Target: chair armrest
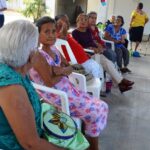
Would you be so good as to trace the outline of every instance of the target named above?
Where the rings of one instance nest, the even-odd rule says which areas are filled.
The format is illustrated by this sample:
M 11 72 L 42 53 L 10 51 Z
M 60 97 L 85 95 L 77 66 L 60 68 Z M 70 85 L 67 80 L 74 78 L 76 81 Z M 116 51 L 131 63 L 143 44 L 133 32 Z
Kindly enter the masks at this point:
M 103 42 L 111 44 L 112 51 L 113 49 L 115 52 L 115 45 L 113 41 L 111 41 L 104 39 L 103 35 L 104 34 L 100 32 L 99 35 L 101 39 Z
M 77 87 L 81 90 L 85 92 L 87 92 L 86 81 L 86 77 L 84 75 L 74 72 L 73 72 L 68 76 L 70 81 Z
M 85 52 L 89 52 L 94 54 L 95 53 L 94 50 L 88 49 L 84 49 Z
M 60 96 L 61 100 L 62 111 L 69 115 L 70 115 L 69 107 L 69 103 L 67 94 L 65 92 L 51 88 L 41 85 L 37 84 L 38 83 L 31 82 L 34 88 L 39 90 L 51 93 L 56 94 Z

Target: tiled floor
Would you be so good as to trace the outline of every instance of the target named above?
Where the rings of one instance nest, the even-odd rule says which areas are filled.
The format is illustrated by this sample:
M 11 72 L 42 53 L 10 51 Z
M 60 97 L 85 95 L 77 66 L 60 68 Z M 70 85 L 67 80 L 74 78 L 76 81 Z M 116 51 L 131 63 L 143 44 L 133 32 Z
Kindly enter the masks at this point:
M 141 58 L 131 58 L 130 66 L 128 67 L 132 70 L 132 74 L 125 75 L 126 78 L 130 79 L 135 81 L 135 84 L 132 90 L 124 94 L 120 94 L 117 88 L 113 88 L 112 93 L 108 96 L 106 101 L 109 105 L 110 111 L 108 121 L 108 125 L 102 134 L 100 138 L 100 140 L 101 150 L 150 150 L 150 55 L 145 56 L 143 54 Z

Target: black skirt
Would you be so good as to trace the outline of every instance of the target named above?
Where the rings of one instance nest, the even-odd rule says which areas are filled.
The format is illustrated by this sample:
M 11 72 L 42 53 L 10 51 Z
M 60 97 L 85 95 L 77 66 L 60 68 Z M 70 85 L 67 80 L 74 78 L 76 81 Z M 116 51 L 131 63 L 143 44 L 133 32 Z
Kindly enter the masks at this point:
M 138 27 L 131 27 L 129 31 L 130 41 L 137 42 L 141 42 L 142 40 L 143 35 L 144 27 L 140 26 Z

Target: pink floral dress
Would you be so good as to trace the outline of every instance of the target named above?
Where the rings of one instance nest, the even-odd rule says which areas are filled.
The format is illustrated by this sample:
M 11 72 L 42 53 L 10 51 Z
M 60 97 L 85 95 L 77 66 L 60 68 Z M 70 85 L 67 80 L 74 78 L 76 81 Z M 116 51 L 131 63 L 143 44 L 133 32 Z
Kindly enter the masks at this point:
M 69 104 L 71 116 L 76 117 L 77 117 L 83 120 L 85 124 L 85 131 L 86 135 L 93 137 L 97 137 L 105 127 L 107 122 L 108 109 L 108 105 L 103 101 L 99 100 L 100 99 L 95 98 L 87 93 L 82 91 L 78 89 L 70 82 L 68 78 L 64 76 L 53 88 L 60 90 L 61 90 L 67 93 L 69 100 Z M 56 66 L 60 66 L 61 60 L 60 54 L 56 47 L 53 46 L 51 47 L 52 51 L 56 54 L 56 58 L 54 61 L 53 58 L 51 56 L 44 51 L 43 50 L 39 50 L 42 55 L 44 56 L 47 61 L 49 65 Z M 39 95 L 44 99 L 55 106 L 59 108 L 60 108 L 61 104 L 60 97 L 54 94 L 38 91 Z M 40 84 L 44 84 L 42 80 L 39 76 L 37 72 L 32 68 L 30 71 L 30 76 L 33 81 Z

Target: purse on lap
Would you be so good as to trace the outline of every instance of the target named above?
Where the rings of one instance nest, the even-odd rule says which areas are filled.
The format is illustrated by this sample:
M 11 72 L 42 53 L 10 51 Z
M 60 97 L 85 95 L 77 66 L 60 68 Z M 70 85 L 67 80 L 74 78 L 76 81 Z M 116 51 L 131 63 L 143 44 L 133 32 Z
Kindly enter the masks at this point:
M 73 66 L 72 64 L 73 70 L 74 72 L 82 74 L 86 77 L 86 81 L 88 81 L 92 79 L 93 77 L 94 76 L 90 73 L 87 73 L 83 67 L 81 66 L 83 65 L 78 64 L 74 64 Z
M 68 115 L 64 113 L 59 111 L 54 107 L 51 105 L 47 103 L 42 103 L 42 109 L 41 124 L 42 128 L 44 131 L 44 136 L 47 140 L 48 141 L 60 147 L 62 147 L 69 150 L 84 150 L 88 148 L 89 147 L 89 143 L 88 142 L 82 133 L 77 128 L 77 126 L 74 120 Z

